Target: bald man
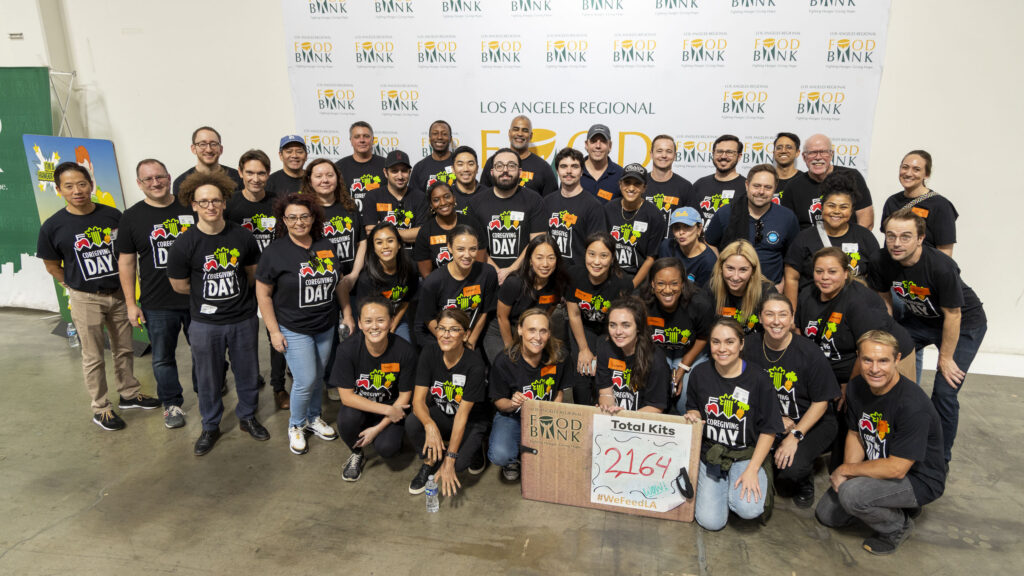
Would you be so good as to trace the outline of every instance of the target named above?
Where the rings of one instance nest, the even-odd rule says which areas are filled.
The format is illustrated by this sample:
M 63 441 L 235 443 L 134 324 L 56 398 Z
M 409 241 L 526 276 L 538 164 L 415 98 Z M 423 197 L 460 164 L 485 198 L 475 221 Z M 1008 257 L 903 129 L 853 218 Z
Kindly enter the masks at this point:
M 532 123 L 529 118 L 521 114 L 513 119 L 508 133 L 510 146 L 519 156 L 521 169 L 520 178 L 520 185 L 534 190 L 543 196 L 550 194 L 558 190 L 558 183 L 557 178 L 550 164 L 545 160 L 530 150 L 530 145 L 533 136 Z M 486 162 L 483 169 L 481 181 L 484 186 L 494 186 L 491 174 L 493 155 Z
M 798 175 L 789 182 L 781 201 L 782 205 L 792 210 L 797 216 L 801 230 L 820 223 L 822 218 L 820 185 L 831 172 L 850 171 L 857 182 L 857 197 L 854 202 L 856 222 L 869 230 L 873 227 L 874 211 L 870 191 L 865 180 L 857 169 L 833 166 L 834 151 L 829 138 L 822 134 L 815 134 L 804 142 L 802 155 L 808 171 Z

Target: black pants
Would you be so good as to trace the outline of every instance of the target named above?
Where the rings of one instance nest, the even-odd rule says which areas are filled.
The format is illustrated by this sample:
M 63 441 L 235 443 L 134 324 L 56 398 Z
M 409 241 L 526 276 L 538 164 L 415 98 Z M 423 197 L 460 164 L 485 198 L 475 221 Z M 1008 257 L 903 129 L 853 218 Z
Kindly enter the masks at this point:
M 271 366 L 270 383 L 274 391 L 285 390 L 285 379 L 286 363 L 284 354 L 277 351 L 272 344 L 269 347 Z M 267 331 L 268 342 L 270 338 L 269 331 Z
M 367 412 L 341 405 L 339 409 L 337 422 L 339 435 L 351 450 L 356 451 L 355 444 L 359 439 L 360 432 L 379 423 L 384 417 L 378 414 Z M 383 430 L 373 441 L 373 445 L 378 454 L 384 458 L 389 458 L 399 453 L 402 446 L 405 425 L 404 420 L 397 423 L 392 423 Z
M 830 412 L 826 412 L 805 436 L 799 444 L 790 466 L 784 469 L 775 468 L 775 479 L 787 482 L 797 483 L 809 477 L 813 471 L 814 460 L 823 453 L 831 446 L 836 433 L 837 424 L 835 416 Z
M 485 419 L 475 419 L 471 417 L 466 424 L 455 465 L 456 472 L 462 472 L 468 468 L 474 455 L 479 452 L 487 435 L 489 422 Z M 420 457 L 425 458 L 423 451 L 426 437 L 424 425 L 413 413 L 406 417 L 406 428 L 409 438 Z M 447 442 L 450 440 L 454 423 L 454 416 L 445 415 L 428 397 L 430 416 L 438 428 L 443 440 Z

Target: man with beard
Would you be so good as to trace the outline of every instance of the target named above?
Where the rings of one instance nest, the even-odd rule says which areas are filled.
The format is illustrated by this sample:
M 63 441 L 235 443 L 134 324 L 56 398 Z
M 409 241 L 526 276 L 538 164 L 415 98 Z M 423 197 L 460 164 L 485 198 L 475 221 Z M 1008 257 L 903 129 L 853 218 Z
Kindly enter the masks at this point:
M 430 184 L 436 181 L 444 181 L 451 186 L 455 178 L 453 169 L 452 138 L 452 129 L 448 122 L 441 120 L 437 120 L 430 125 L 428 137 L 432 152 L 413 166 L 409 186 L 411 190 L 423 195 Z
M 395 225 L 407 250 L 411 250 L 414 244 L 421 224 L 427 213 L 425 194 L 412 189 L 410 182 L 410 168 L 408 155 L 399 149 L 388 154 L 385 160 L 386 187 L 381 188 L 367 195 L 364 200 L 362 216 L 367 235 L 380 222 L 386 221 Z
M 745 178 L 737 172 L 736 168 L 743 150 L 743 145 L 739 138 L 730 134 L 725 134 L 716 139 L 713 145 L 713 162 L 715 166 L 715 172 L 699 179 L 694 184 L 694 194 L 697 206 L 704 221 L 704 228 L 707 229 L 716 212 L 722 207 L 742 197 L 744 193 Z
M 779 183 L 773 201 L 778 204 L 783 196 L 786 188 L 791 180 L 804 173 L 796 168 L 797 155 L 800 149 L 800 139 L 796 134 L 785 132 L 779 132 L 773 144 L 773 158 L 778 175 Z
M 304 167 L 307 157 L 307 149 L 304 139 L 298 135 L 288 135 L 281 139 L 279 147 L 279 157 L 282 162 L 282 169 L 271 173 L 265 187 L 266 192 L 272 196 L 283 197 L 300 191 L 302 178 L 304 174 Z
M 520 185 L 534 190 L 543 196 L 547 196 L 557 190 L 558 182 L 550 165 L 542 158 L 530 150 L 533 133 L 531 120 L 523 114 L 513 119 L 508 133 L 510 146 L 519 156 L 521 169 Z M 484 165 L 481 179 L 484 186 L 493 186 L 494 182 L 491 176 L 491 169 L 493 162 L 493 155 Z
M 356 203 L 358 210 L 363 211 L 363 200 L 366 195 L 385 186 L 385 180 L 384 170 L 385 158 L 373 153 L 374 135 L 371 125 L 364 121 L 356 121 L 350 127 L 350 143 L 354 153 L 335 162 L 335 166 L 342 175 L 343 181 L 348 186 L 349 194 Z
M 587 156 L 585 160 L 581 184 L 586 191 L 597 198 L 603 205 L 619 197 L 618 181 L 622 174 L 622 167 L 609 159 L 611 148 L 611 138 L 610 129 L 604 124 L 595 124 L 589 128 L 585 145 Z
M 820 223 L 822 216 L 821 197 L 819 187 L 826 177 L 833 172 L 847 171 L 853 174 L 857 182 L 857 196 L 854 201 L 856 223 L 870 230 L 873 225 L 874 211 L 870 191 L 862 175 L 855 169 L 843 167 L 835 167 L 832 162 L 834 155 L 830 139 L 822 134 L 814 134 L 804 143 L 803 158 L 808 171 L 798 175 L 791 180 L 785 193 L 782 198 L 782 205 L 792 210 L 799 219 L 801 230 Z
M 179 188 L 184 179 L 193 173 L 198 172 L 206 173 L 223 172 L 235 182 L 236 190 L 243 187 L 243 183 L 237 171 L 233 168 L 218 164 L 223 150 L 220 134 L 213 128 L 206 125 L 193 131 L 192 142 L 190 149 L 197 158 L 197 164 L 178 176 L 173 182 L 172 189 L 175 196 L 179 196 Z

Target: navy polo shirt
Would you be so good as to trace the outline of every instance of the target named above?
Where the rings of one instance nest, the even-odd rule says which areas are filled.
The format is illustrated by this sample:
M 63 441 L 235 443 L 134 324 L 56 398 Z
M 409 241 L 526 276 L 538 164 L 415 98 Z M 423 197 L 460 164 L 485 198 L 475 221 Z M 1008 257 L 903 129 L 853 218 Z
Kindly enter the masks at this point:
M 769 209 L 760 219 L 763 224 L 760 242 L 756 242 L 757 235 L 756 226 L 757 220 L 751 216 L 749 220 L 748 239 L 754 246 L 759 258 L 763 275 L 775 284 L 782 281 L 784 274 L 784 258 L 789 247 L 801 230 L 795 214 L 789 209 L 770 202 Z M 725 246 L 720 246 L 725 231 L 728 225 L 733 204 L 728 204 L 718 210 L 705 231 L 705 238 L 709 244 L 721 250 Z
M 607 204 L 616 198 L 620 198 L 619 185 L 619 180 L 623 173 L 623 168 L 619 165 L 609 159 L 605 171 L 599 179 L 595 180 L 585 167 L 585 159 L 581 179 L 581 185 L 585 191 L 594 196 L 603 204 Z

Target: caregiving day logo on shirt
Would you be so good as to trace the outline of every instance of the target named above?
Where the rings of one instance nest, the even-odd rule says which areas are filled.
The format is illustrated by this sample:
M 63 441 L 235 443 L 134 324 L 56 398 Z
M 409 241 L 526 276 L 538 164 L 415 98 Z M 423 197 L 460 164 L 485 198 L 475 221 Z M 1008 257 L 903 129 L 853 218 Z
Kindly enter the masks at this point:
M 335 246 L 336 256 L 341 262 L 348 262 L 354 258 L 352 236 L 353 238 L 352 223 L 352 217 L 337 215 L 324 222 L 322 227 L 323 235 Z
M 472 310 L 474 318 L 476 310 L 482 302 L 482 290 L 479 284 L 472 285 L 463 287 L 462 291 L 453 299 L 448 299 L 444 307 L 446 309 L 458 309 L 465 312 Z
M 228 300 L 236 297 L 241 293 L 236 271 L 240 254 L 238 250 L 234 248 L 220 247 L 215 250 L 213 254 L 206 256 L 203 268 L 203 299 L 209 301 L 219 301 Z
M 498 214 L 491 216 L 487 226 L 487 230 L 490 242 L 490 255 L 500 257 L 517 257 L 520 237 L 520 224 L 526 215 L 521 211 L 503 211 Z
M 154 267 L 158 269 L 162 269 L 166 268 L 168 253 L 170 248 L 179 235 L 189 228 L 189 224 L 183 224 L 181 221 L 185 219 L 192 220 L 192 215 L 178 217 L 165 220 L 162 224 L 155 224 L 152 231 L 149 236 L 152 249 L 154 263 Z
M 572 244 L 573 228 L 578 220 L 577 216 L 565 210 L 552 213 L 548 223 L 549 233 L 555 240 L 562 255 L 567 258 L 573 258 L 572 249 Z
M 555 381 L 554 377 L 557 371 L 557 365 L 546 365 L 541 370 L 541 377 L 522 387 L 521 392 L 528 400 L 540 400 L 549 401 L 554 399 L 554 390 Z
M 355 383 L 355 390 L 361 396 L 379 402 L 386 402 L 392 395 L 392 388 L 397 378 L 397 374 L 400 370 L 400 363 L 384 363 L 377 369 L 372 370 L 369 374 L 361 374 Z
M 718 397 L 709 397 L 705 407 L 706 419 L 705 434 L 708 439 L 735 448 L 746 448 L 746 437 L 745 430 L 746 422 L 745 417 L 750 408 L 748 404 L 736 399 L 733 394 L 726 393 Z
M 334 296 L 334 289 L 337 279 L 337 275 L 331 258 L 333 254 L 329 251 L 318 251 L 315 257 L 306 262 L 300 263 L 299 268 L 299 308 L 317 307 L 332 303 Z
M 798 377 L 796 373 L 781 366 L 774 366 L 766 370 L 776 391 L 780 404 L 782 415 L 797 421 L 800 417 L 799 410 L 795 400 L 796 394 L 796 385 L 798 381 Z
M 250 217 L 242 220 L 241 226 L 253 234 L 258 244 L 261 251 L 267 247 L 273 239 L 275 227 L 277 222 L 275 217 L 264 215 L 266 214 L 258 213 Z
M 612 391 L 617 405 L 627 410 L 637 410 L 637 395 L 631 382 L 632 370 L 626 367 L 626 363 L 619 359 L 613 358 L 609 358 L 608 367 L 612 369 L 611 376 Z
M 451 380 L 440 381 L 435 380 L 430 389 L 430 393 L 439 409 L 447 415 L 454 415 L 456 412 L 462 399 L 466 376 L 461 374 L 451 374 Z
M 682 330 L 674 326 L 665 328 L 665 319 L 654 316 L 648 316 L 648 324 L 652 329 L 652 341 L 660 344 L 677 345 L 684 346 L 689 343 L 692 332 L 688 329 Z
M 577 288 L 574 295 L 579 301 L 578 306 L 584 319 L 595 322 L 599 322 L 603 321 L 610 307 L 610 301 L 599 294 L 593 295 Z
M 885 437 L 891 432 L 889 424 L 880 412 L 874 412 L 869 414 L 863 412 L 858 424 L 858 428 L 861 437 L 864 441 L 867 460 L 874 460 L 888 457 Z
M 941 315 L 929 297 L 931 293 L 929 288 L 917 285 L 912 280 L 904 280 L 902 281 L 893 281 L 892 288 L 896 294 L 910 310 L 914 314 L 919 317 L 936 318 L 940 317 Z
M 117 275 L 118 271 L 115 264 L 112 244 L 117 234 L 117 229 L 103 228 L 96 226 L 91 226 L 82 233 L 76 235 L 74 246 L 77 262 L 83 276 L 86 281 Z

